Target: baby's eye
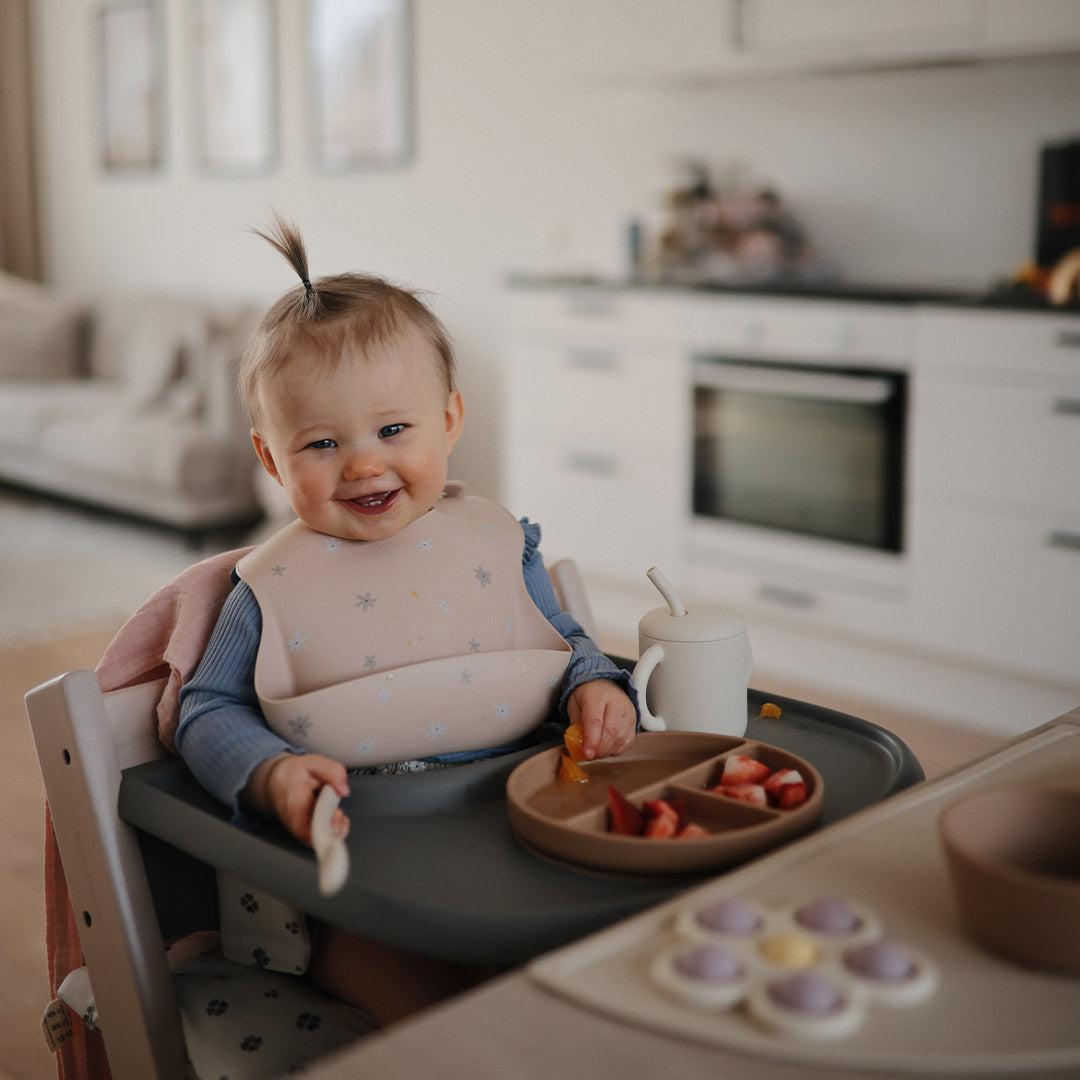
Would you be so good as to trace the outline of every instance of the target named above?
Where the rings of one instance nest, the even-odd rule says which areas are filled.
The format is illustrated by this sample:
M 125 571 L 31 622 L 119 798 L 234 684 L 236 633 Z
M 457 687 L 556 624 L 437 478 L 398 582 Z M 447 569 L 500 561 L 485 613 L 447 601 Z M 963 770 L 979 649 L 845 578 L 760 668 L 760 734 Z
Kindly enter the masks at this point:
M 378 431 L 378 437 L 381 439 L 389 438 L 399 434 L 406 429 L 409 425 L 402 423 L 397 423 L 384 426 Z
M 308 444 L 308 448 L 319 450 L 335 448 L 337 445 L 334 439 L 327 438 L 314 441 Z

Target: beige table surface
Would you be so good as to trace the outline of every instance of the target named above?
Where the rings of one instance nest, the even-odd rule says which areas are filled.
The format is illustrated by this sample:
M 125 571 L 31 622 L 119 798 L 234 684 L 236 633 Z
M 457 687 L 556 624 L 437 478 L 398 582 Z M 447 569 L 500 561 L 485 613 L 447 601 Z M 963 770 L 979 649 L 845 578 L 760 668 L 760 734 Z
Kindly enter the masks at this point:
M 391 1080 L 432 1076 L 447 1080 L 552 1080 L 569 1076 L 600 1080 L 651 1080 L 668 1077 L 683 1080 L 896 1080 L 897 1072 L 868 1072 L 767 1060 L 679 1039 L 655 1031 L 638 1029 L 579 1006 L 530 981 L 523 972 L 513 972 L 381 1035 L 368 1037 L 303 1074 L 311 1080 Z M 1077 1080 L 1080 1074 L 1074 1067 L 1064 1070 L 1013 1073 L 1028 1080 Z M 1080 725 L 1080 707 L 1052 723 Z M 932 782 L 935 786 L 976 766 L 974 762 Z M 1003 1073 L 964 1073 L 967 1080 L 1001 1077 Z M 591 938 L 586 938 L 565 950 L 588 949 Z M 1045 725 L 1013 741 L 1020 742 L 1053 725 Z M 907 792 L 893 798 L 903 800 Z

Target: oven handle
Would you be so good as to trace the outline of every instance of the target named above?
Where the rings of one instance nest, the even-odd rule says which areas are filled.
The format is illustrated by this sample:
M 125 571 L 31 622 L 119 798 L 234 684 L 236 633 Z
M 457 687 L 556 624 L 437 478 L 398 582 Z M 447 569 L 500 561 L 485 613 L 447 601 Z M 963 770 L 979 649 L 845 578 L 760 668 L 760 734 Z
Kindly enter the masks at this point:
M 844 375 L 827 372 L 796 371 L 759 365 L 727 364 L 723 360 L 695 361 L 694 370 L 695 384 L 704 387 L 875 405 L 887 403 L 895 392 L 894 382 L 889 377 Z

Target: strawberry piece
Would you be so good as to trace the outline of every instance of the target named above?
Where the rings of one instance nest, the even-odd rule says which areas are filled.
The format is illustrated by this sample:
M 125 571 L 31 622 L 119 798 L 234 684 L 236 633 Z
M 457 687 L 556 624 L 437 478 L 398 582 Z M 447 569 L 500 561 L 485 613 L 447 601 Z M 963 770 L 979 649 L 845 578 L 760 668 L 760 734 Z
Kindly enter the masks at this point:
M 694 839 L 707 837 L 711 835 L 704 827 L 693 822 L 689 822 L 682 827 L 676 834 L 675 839 Z
M 805 782 L 787 784 L 781 787 L 775 803 L 781 809 L 787 810 L 792 809 L 806 802 L 808 797 L 808 790 Z
M 652 838 L 668 838 L 676 835 L 679 828 L 679 814 L 664 798 L 655 800 L 645 800 L 643 805 L 648 817 L 645 827 L 644 836 Z
M 560 764 L 557 775 L 558 781 L 566 783 L 584 783 L 589 781 L 588 773 L 584 770 L 566 753 L 561 753 L 560 758 Z
M 680 831 L 688 822 L 686 797 L 680 794 L 676 794 L 665 800 L 672 809 L 674 809 L 677 815 L 677 826 Z
M 764 783 L 766 793 L 772 798 L 777 797 L 781 788 L 787 785 L 805 782 L 797 769 L 780 769 L 773 773 Z
M 642 831 L 644 824 L 644 816 L 641 811 L 628 800 L 613 786 L 608 786 L 609 831 L 622 835 L 638 835 Z
M 720 782 L 722 786 L 753 784 L 760 784 L 770 775 L 771 769 L 764 763 L 746 755 L 737 754 L 728 756 L 725 760 Z
M 719 785 L 712 790 L 722 795 L 760 807 L 766 807 L 768 803 L 765 788 L 760 784 L 736 784 L 734 785 Z

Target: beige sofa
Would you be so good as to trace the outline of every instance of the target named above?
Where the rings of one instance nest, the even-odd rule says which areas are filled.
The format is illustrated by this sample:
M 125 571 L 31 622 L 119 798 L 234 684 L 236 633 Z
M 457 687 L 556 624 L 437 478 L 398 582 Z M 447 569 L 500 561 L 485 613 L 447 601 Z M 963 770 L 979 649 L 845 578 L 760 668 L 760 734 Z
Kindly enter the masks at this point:
M 260 515 L 254 491 L 249 429 L 234 391 L 235 367 L 257 315 L 244 306 L 174 295 L 74 296 L 0 273 L 0 480 L 81 502 L 103 506 L 195 532 L 252 521 Z

